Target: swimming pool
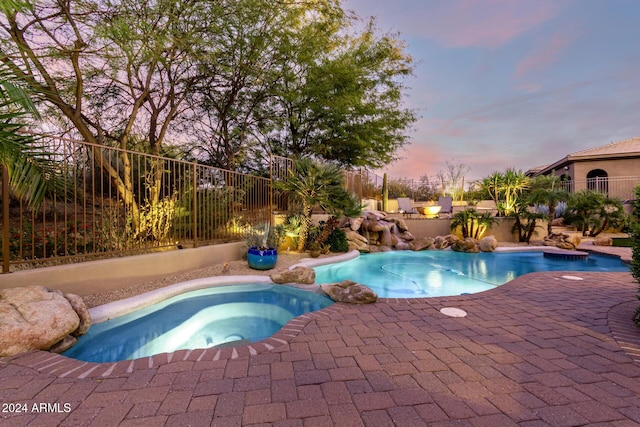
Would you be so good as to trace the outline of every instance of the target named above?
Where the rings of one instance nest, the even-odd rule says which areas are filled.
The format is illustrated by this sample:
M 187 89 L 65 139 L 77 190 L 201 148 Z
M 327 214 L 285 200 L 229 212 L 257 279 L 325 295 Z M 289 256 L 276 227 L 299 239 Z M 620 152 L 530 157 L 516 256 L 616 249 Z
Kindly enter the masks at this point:
M 477 253 L 473 254 L 445 250 L 443 251 L 396 251 L 362 255 L 349 261 L 315 267 L 317 283 L 330 283 L 348 279 L 367 285 L 382 298 L 412 298 L 456 295 L 480 292 L 494 288 L 527 273 L 545 271 L 629 271 L 628 267 L 617 258 L 590 254 L 586 259 L 566 259 L 545 257 L 543 251 Z
M 184 349 L 200 349 L 232 343 L 238 344 L 259 341 L 273 335 L 294 317 L 329 306 L 334 302 L 327 297 L 287 286 L 258 284 L 243 284 L 239 285 L 220 286 L 197 290 L 175 296 L 158 303 L 106 321 L 92 325 L 87 334 L 79 338 L 78 343 L 62 354 L 69 357 L 89 362 L 110 362 L 133 359 Z

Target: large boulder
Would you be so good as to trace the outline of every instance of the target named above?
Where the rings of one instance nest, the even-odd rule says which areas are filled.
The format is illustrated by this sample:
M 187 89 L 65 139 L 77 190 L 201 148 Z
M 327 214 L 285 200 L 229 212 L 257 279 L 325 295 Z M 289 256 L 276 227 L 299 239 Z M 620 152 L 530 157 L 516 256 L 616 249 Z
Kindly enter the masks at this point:
M 315 272 L 312 268 L 301 266 L 299 266 L 292 269 L 286 269 L 280 270 L 275 272 L 270 275 L 270 279 L 274 282 L 280 284 L 290 283 L 311 284 L 315 283 Z
M 399 235 L 399 238 L 407 242 L 410 242 L 414 240 L 415 238 L 408 230 L 406 231 L 401 231 Z
M 324 284 L 320 285 L 323 291 L 333 300 L 337 302 L 341 302 L 353 304 L 362 304 L 373 303 L 377 301 L 377 295 L 371 289 L 366 286 L 350 280 L 343 280 L 345 281 L 331 284 Z
M 468 237 L 462 240 L 458 240 L 451 245 L 451 249 L 458 252 L 477 253 L 479 252 L 479 245 L 478 240 Z
M 40 286 L 32 286 L 0 290 L 0 356 L 8 356 L 34 350 L 48 350 L 70 335 L 79 335 L 85 332 L 90 322 L 90 318 L 80 297 L 72 296 L 73 304 L 81 308 L 84 318 L 81 325 L 80 317 L 67 298 L 59 291 Z
M 400 241 L 396 244 L 395 245 L 395 250 L 410 250 L 411 248 L 410 244 L 406 242 L 402 241 Z
M 437 236 L 434 240 L 434 247 L 437 249 L 445 249 L 449 247 L 459 240 L 459 239 L 456 235 L 450 234 L 446 236 Z
M 395 218 L 397 219 L 393 219 L 393 220 L 396 224 L 400 233 L 407 232 L 408 232 L 408 228 L 404 219 L 400 218 Z
M 434 246 L 435 239 L 431 237 L 419 237 L 410 242 L 410 248 L 415 251 L 420 251 L 430 249 L 432 249 Z
M 369 246 L 368 239 L 360 234 L 354 231 L 348 229 L 344 229 L 347 240 L 349 250 L 357 250 L 361 252 L 369 252 Z
M 363 217 L 356 217 L 358 218 L 354 218 L 350 219 L 350 225 L 349 223 L 350 228 L 353 232 L 357 232 L 360 228 L 364 219 Z
M 598 237 L 593 241 L 593 245 L 600 246 L 612 246 L 613 244 L 613 239 L 610 237 Z
M 381 221 L 369 219 L 366 219 L 362 222 L 361 229 L 370 232 L 380 232 L 389 227 L 386 224 Z
M 69 302 L 71 306 L 78 316 L 80 321 L 78 328 L 71 334 L 75 337 L 78 337 L 86 334 L 92 324 L 92 320 L 89 311 L 86 306 L 83 299 L 79 296 L 74 294 L 64 294 L 65 299 Z
M 479 243 L 479 247 L 482 252 L 494 252 L 498 245 L 497 239 L 494 236 L 490 235 L 492 236 L 487 236 L 480 239 Z
M 367 210 L 369 211 L 363 211 L 361 216 L 367 219 L 375 221 L 379 220 L 384 219 L 387 217 L 386 213 L 379 211 Z
M 576 234 L 562 233 L 552 233 L 544 238 L 543 245 L 548 246 L 554 246 L 561 249 L 570 250 L 574 250 L 578 247 L 581 242 L 580 236 Z

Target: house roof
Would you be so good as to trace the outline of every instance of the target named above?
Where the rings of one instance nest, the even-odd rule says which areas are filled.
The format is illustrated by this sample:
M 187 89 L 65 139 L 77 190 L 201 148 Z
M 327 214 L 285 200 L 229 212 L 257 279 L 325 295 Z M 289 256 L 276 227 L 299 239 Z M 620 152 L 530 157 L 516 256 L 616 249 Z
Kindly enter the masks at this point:
M 613 156 L 618 157 L 627 157 L 627 155 L 636 156 L 640 156 L 640 137 L 637 137 L 612 143 L 599 147 L 584 150 L 576 152 L 567 156 L 570 159 L 601 157 L 609 157 Z
M 633 138 L 612 143 L 602 146 L 583 150 L 569 154 L 563 158 L 551 164 L 540 167 L 533 168 L 529 171 L 534 175 L 542 174 L 551 170 L 558 169 L 570 163 L 581 161 L 598 159 L 640 157 L 640 137 Z

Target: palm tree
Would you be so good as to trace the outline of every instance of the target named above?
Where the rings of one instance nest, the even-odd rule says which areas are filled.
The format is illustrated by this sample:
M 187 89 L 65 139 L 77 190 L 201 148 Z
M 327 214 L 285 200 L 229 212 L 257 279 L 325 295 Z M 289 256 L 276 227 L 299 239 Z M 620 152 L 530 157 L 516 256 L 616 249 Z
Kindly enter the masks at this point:
M 450 224 L 451 230 L 454 230 L 460 226 L 463 238 L 471 237 L 477 240 L 481 238 L 487 229 L 497 222 L 490 212 L 479 213 L 474 209 L 465 209 L 465 210 L 458 212 L 452 216 Z
M 533 189 L 530 195 L 530 202 L 536 205 L 546 205 L 548 208 L 548 218 L 547 231 L 549 235 L 552 234 L 552 224 L 558 204 L 563 201 L 567 201 L 570 193 L 562 188 L 560 179 L 557 176 L 538 176 L 532 184 Z
M 285 180 L 274 183 L 274 187 L 287 193 L 291 201 L 300 205 L 301 209 L 301 216 L 298 245 L 298 251 L 305 251 L 309 230 L 311 225 L 313 208 L 317 205 L 326 210 L 335 214 L 343 212 L 351 206 L 346 201 L 349 197 L 348 192 L 344 189 L 342 171 L 339 166 L 328 163 L 321 163 L 307 158 L 295 160 L 294 166 Z
M 29 96 L 28 90 L 22 85 L 20 79 L 4 66 L 0 66 L 0 162 L 4 171 L 8 174 L 9 185 L 12 192 L 19 197 L 23 198 L 33 207 L 38 206 L 42 201 L 48 186 L 46 178 L 50 163 L 46 161 L 44 154 L 36 145 L 36 139 L 32 136 L 21 133 L 25 126 L 24 120 L 28 117 L 39 118 L 39 114 Z
M 510 216 L 515 218 L 515 223 L 513 227 L 513 231 L 518 233 L 518 241 L 529 243 L 539 225 L 537 221 L 542 219 L 546 216 L 538 212 L 534 212 L 529 209 L 530 205 L 525 201 L 516 204 L 515 209 L 510 215 Z

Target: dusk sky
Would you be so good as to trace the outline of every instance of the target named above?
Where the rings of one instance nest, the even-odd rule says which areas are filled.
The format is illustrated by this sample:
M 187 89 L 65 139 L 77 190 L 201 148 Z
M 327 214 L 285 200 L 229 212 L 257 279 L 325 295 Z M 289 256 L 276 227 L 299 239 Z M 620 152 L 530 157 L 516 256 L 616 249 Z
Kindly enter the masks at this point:
M 385 170 L 393 178 L 418 178 L 422 175 L 434 176 L 438 171 L 444 171 L 446 160 L 471 166 L 466 181 L 482 178 L 510 167 L 522 170 L 551 163 L 570 153 L 634 137 L 640 136 L 640 0 L 345 0 L 343 7 L 362 17 L 376 16 L 379 29 L 384 32 L 399 33 L 417 64 L 414 76 L 407 81 L 406 106 L 418 109 L 420 117 L 411 136 L 411 144 L 400 155 L 405 158 L 391 165 Z

